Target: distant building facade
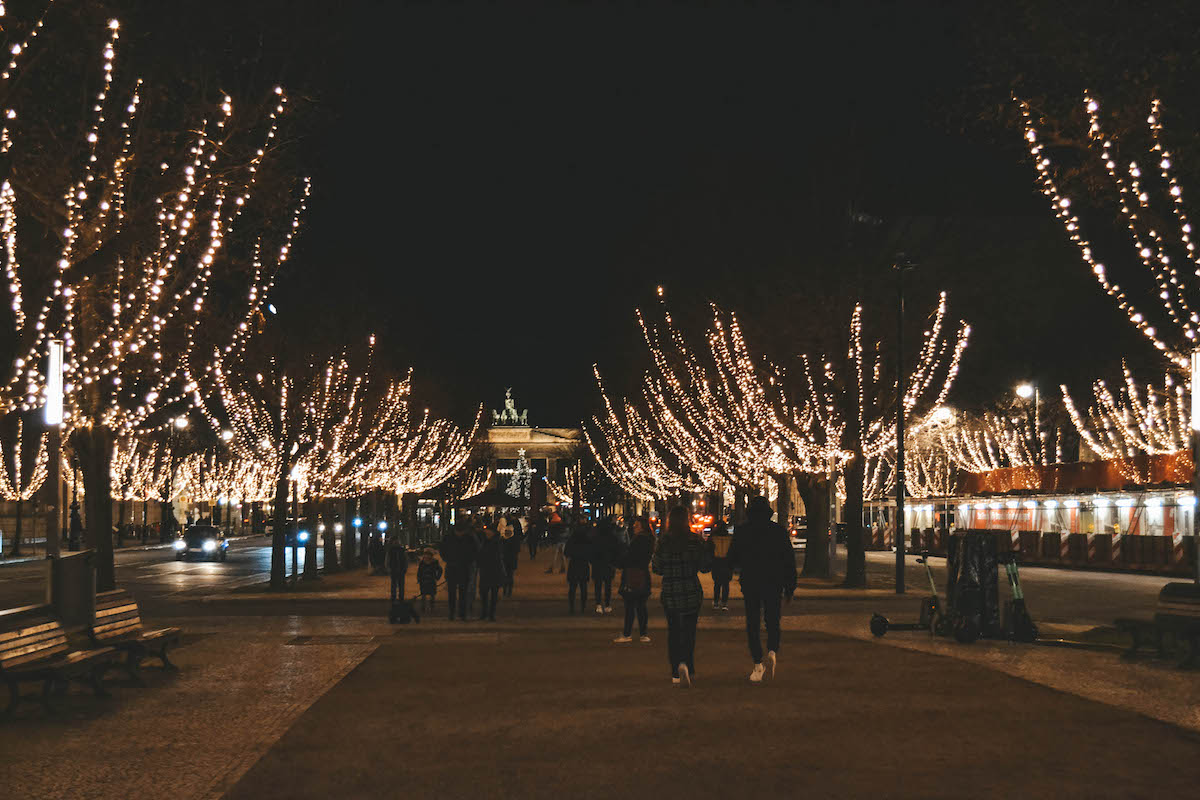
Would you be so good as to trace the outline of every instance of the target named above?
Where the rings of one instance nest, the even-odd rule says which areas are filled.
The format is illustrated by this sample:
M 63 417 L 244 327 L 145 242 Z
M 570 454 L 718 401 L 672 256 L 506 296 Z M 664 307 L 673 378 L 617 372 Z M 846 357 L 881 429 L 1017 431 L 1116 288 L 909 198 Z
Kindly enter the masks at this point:
M 505 394 L 504 409 L 491 411 L 491 425 L 481 430 L 479 436 L 481 441 L 490 447 L 491 455 L 488 466 L 493 476 L 490 488 L 506 489 L 523 452 L 534 474 L 534 483 L 545 485 L 545 478 L 558 482 L 563 480 L 563 469 L 579 460 L 580 448 L 586 447 L 581 428 L 543 428 L 529 425 L 528 408 L 518 411 L 509 387 Z

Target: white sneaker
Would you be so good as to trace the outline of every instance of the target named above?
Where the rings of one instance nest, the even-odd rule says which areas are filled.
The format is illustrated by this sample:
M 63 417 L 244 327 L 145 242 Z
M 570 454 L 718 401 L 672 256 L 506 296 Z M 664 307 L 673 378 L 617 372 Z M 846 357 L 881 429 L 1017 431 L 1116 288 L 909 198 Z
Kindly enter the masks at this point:
M 614 611 L 613 610 L 611 606 L 605 606 L 603 610 L 605 614 L 610 614 Z
M 690 674 L 686 664 L 680 664 L 678 668 L 681 684 L 685 688 L 690 688 L 692 684 Z
M 603 610 L 602 606 L 598 605 L 597 605 L 595 609 L 595 613 L 599 614 L 603 614 Z
M 627 643 L 632 642 L 632 637 L 624 635 L 620 635 L 613 640 L 614 643 Z
M 755 664 L 749 677 L 750 682 L 755 683 L 761 683 L 763 680 L 765 670 L 762 663 Z
M 651 638 L 647 635 L 641 635 L 639 639 L 640 643 L 647 643 L 651 642 Z
M 769 673 L 768 677 L 773 680 L 775 676 L 777 661 L 777 657 L 775 651 L 768 651 L 765 661 Z

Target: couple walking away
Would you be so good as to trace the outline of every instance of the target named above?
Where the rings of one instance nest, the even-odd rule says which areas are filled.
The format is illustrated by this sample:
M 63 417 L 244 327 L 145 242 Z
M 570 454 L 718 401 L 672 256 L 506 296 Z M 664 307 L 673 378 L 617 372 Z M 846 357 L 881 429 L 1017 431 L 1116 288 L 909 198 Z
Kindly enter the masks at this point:
M 786 529 L 771 520 L 772 510 L 766 497 L 756 496 L 748 503 L 747 523 L 736 528 L 725 559 L 730 570 L 740 569 L 740 582 L 745 602 L 746 626 L 750 652 L 754 664 L 750 676 L 751 682 L 760 683 L 766 677 L 774 677 L 780 645 L 781 604 L 784 597 L 790 602 L 796 587 L 795 559 Z M 685 508 L 677 507 L 670 512 L 667 527 L 652 558 L 652 571 L 662 576 L 661 598 L 668 622 L 668 650 L 673 684 L 689 687 L 696 675 L 694 659 L 697 621 L 703 597 L 698 573 L 711 570 L 712 554 L 699 535 L 691 532 Z M 764 660 L 760 630 L 764 618 L 767 630 L 767 652 Z

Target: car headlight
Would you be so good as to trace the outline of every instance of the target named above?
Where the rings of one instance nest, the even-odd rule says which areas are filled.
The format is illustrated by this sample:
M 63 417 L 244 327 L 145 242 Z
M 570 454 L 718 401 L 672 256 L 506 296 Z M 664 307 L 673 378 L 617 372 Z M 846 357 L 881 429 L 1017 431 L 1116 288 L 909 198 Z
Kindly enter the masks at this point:
M 174 543 L 174 550 L 186 550 L 187 546 L 186 542 L 182 540 L 176 540 Z
M 297 537 L 298 541 L 302 542 L 306 542 L 309 537 L 308 531 L 300 531 Z
M 203 550 L 206 552 L 214 552 L 217 548 L 217 544 L 216 540 L 212 539 L 208 539 L 203 542 Z

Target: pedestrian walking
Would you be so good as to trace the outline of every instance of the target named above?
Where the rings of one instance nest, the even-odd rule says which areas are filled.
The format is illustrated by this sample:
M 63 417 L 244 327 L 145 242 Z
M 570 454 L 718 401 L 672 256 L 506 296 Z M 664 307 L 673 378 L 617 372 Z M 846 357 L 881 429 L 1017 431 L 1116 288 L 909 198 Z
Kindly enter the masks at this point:
M 398 602 L 403 601 L 405 597 L 405 582 L 408 565 L 408 558 L 406 549 L 397 538 L 393 537 L 388 540 L 385 556 L 386 567 L 390 578 L 390 598 L 393 605 Z
M 566 571 L 568 584 L 569 612 L 575 614 L 575 596 L 578 589 L 580 599 L 579 610 L 583 612 L 588 600 L 591 550 L 590 526 L 581 518 L 576 521 L 569 539 L 566 543 L 563 551 L 568 563 Z
M 467 591 L 467 610 L 468 616 L 474 617 L 474 605 L 477 589 L 478 563 L 477 559 L 468 566 Z M 486 515 L 482 517 L 474 517 L 468 535 L 473 539 L 477 553 L 483 541 L 485 528 L 488 524 Z
M 526 527 L 526 543 L 528 548 L 530 560 L 536 560 L 537 553 L 542 539 L 546 533 L 546 520 L 545 516 L 540 509 L 533 512 Z
M 505 580 L 504 557 L 500 538 L 495 529 L 487 526 L 484 530 L 484 538 L 480 546 L 477 557 L 478 573 L 478 581 L 481 605 L 480 620 L 496 621 L 496 610 L 500 588 Z
M 590 560 L 595 603 L 597 614 L 612 613 L 611 600 L 613 579 L 617 563 L 620 557 L 621 544 L 612 528 L 611 522 L 606 519 L 598 523 L 594 528 Z
M 473 537 L 463 522 L 454 527 L 453 531 L 445 535 L 440 544 L 440 553 L 444 562 L 449 604 L 449 619 L 454 620 L 456 611 L 460 620 L 466 620 L 468 603 L 467 591 L 470 572 L 473 568 L 478 548 Z
M 754 663 L 750 676 L 751 682 L 760 683 L 765 677 L 774 678 L 781 638 L 780 623 L 782 598 L 792 601 L 797 581 L 795 557 L 787 530 L 770 519 L 773 513 L 767 498 L 760 495 L 751 499 L 747 509 L 747 522 L 736 528 L 727 558 L 731 568 L 740 568 L 740 583 L 745 604 L 746 624 L 750 653 Z M 760 634 L 760 623 L 765 619 L 767 633 L 767 651 L 765 665 Z
M 725 522 L 721 520 L 716 525 L 707 543 L 712 561 L 711 574 L 714 586 L 713 605 L 713 610 L 728 610 L 728 600 L 730 583 L 733 577 L 733 571 L 728 560 L 728 553 L 732 543 L 732 537 Z
M 624 603 L 625 613 L 623 633 L 613 641 L 620 643 L 630 643 L 635 615 L 638 623 L 640 641 L 644 643 L 651 642 L 647 632 L 648 619 L 647 602 L 651 592 L 650 565 L 654 547 L 648 518 L 636 517 L 632 524 L 630 544 L 622 559 L 623 566 L 619 590 Z
M 708 552 L 701 538 L 691 530 L 688 520 L 688 511 L 681 507 L 675 507 L 669 514 L 666 530 L 661 537 L 652 559 L 652 571 L 663 577 L 660 596 L 668 622 L 668 655 L 671 666 L 673 684 L 690 687 L 695 675 L 694 655 L 698 615 L 704 595 L 697 573 L 710 571 Z
M 426 547 L 417 568 L 417 577 L 421 601 L 421 610 L 433 611 L 436 597 L 438 582 L 443 574 L 443 568 L 436 558 L 435 552 L 432 547 Z
M 521 544 L 520 527 L 516 523 L 507 528 L 505 532 L 501 534 L 501 545 L 505 570 L 505 576 L 503 584 L 503 596 L 511 598 L 513 591 L 515 573 L 518 567 Z
M 548 541 L 553 550 L 552 563 L 545 573 L 552 574 L 556 569 L 560 574 L 566 569 L 566 556 L 565 552 L 566 542 L 570 537 L 571 531 L 556 510 L 550 516 L 548 523 Z

